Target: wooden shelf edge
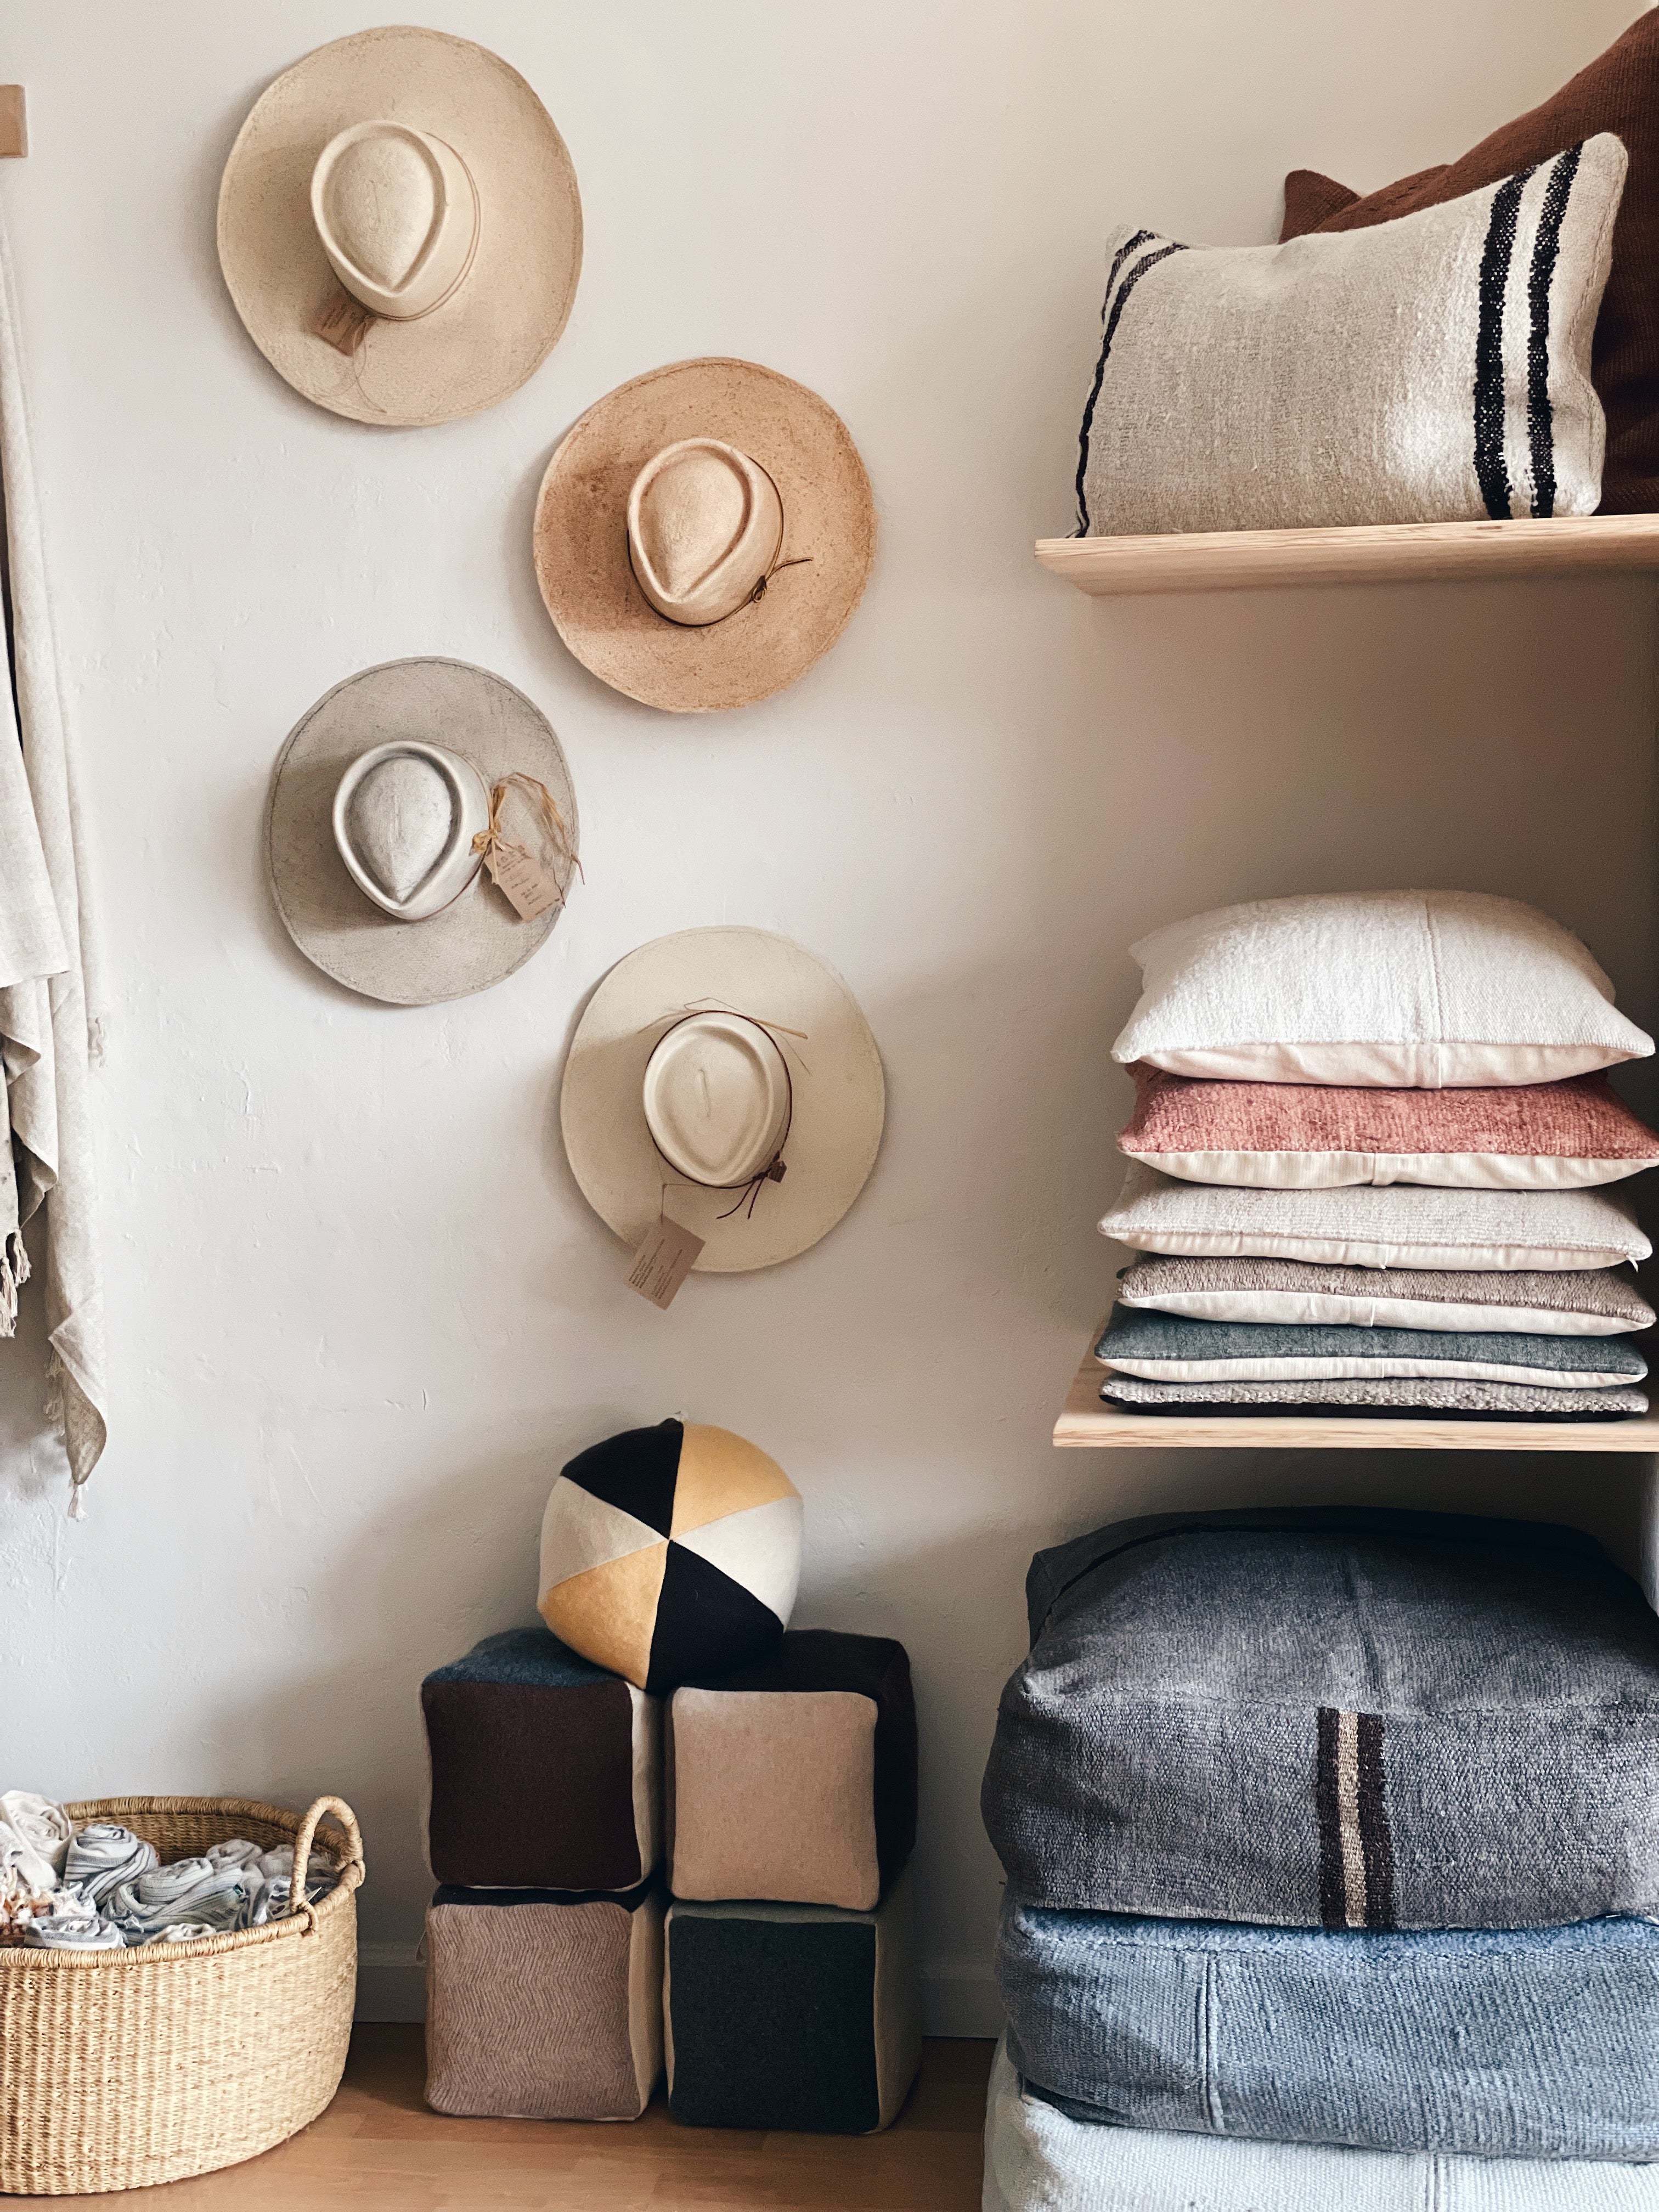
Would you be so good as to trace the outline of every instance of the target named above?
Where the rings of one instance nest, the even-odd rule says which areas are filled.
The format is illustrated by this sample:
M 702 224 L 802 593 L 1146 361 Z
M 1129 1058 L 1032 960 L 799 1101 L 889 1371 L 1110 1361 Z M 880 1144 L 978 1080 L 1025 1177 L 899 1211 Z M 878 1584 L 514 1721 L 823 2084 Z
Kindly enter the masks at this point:
M 1637 572 L 1659 569 L 1659 514 L 1528 520 L 1105 538 L 1039 539 L 1035 550 L 1041 563 L 1091 596 L 1389 582 L 1413 582 Z
M 1105 1370 L 1093 1352 L 1101 1331 L 1093 1332 L 1052 1435 L 1054 1446 L 1070 1449 L 1348 1449 L 1659 1453 L 1659 1413 L 1612 1422 L 1486 1422 L 1291 1415 L 1195 1418 L 1132 1414 L 1109 1408 L 1098 1395 Z

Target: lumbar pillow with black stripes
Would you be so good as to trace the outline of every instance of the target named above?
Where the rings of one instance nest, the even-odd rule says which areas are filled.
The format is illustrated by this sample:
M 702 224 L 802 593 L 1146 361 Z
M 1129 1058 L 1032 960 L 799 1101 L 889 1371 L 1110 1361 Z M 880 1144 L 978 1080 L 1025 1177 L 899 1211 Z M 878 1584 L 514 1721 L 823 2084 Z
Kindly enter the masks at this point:
M 549 1498 L 541 1537 L 538 1607 L 549 1628 L 572 1650 L 655 1696 L 760 1659 L 781 1643 L 796 1599 L 801 1555 L 802 1503 L 788 1477 L 766 1453 L 727 1430 L 670 1419 L 653 1427 L 623 1431 L 587 1449 L 565 1465 Z
M 1590 378 L 1591 344 L 1628 164 L 1622 142 L 1606 132 L 1467 197 L 1366 229 L 1306 235 L 1283 245 L 1239 248 L 1193 247 L 1141 228 L 1122 228 L 1109 242 L 1100 342 L 1083 422 L 1076 483 L 1079 536 L 1345 526 L 1589 514 L 1600 501 L 1606 426 Z

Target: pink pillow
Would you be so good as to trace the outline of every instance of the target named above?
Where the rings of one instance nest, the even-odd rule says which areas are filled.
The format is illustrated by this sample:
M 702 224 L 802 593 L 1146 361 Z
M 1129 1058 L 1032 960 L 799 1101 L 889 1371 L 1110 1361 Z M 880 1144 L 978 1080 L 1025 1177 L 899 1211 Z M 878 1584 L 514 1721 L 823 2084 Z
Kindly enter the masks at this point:
M 1397 1182 L 1449 1187 L 1554 1189 L 1613 1183 L 1659 1163 L 1659 1139 L 1620 1100 L 1600 1072 L 1545 1084 L 1507 1087 L 1423 1090 L 1265 1083 L 1186 1078 L 1139 1062 L 1131 1069 L 1137 1088 L 1136 1111 L 1118 1140 L 1121 1151 L 1171 1176 L 1197 1182 L 1279 1188 L 1316 1188 Z

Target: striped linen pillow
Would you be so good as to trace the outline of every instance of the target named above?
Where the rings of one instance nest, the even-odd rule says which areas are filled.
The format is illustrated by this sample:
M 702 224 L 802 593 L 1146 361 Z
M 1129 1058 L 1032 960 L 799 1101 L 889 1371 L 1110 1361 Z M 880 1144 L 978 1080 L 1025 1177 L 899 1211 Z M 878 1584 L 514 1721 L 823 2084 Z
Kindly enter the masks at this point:
M 1606 426 L 1589 375 L 1591 344 L 1628 164 L 1622 142 L 1603 132 L 1479 191 L 1368 229 L 1310 234 L 1275 246 L 1194 248 L 1143 228 L 1123 228 L 1109 240 L 1102 341 L 1079 438 L 1077 536 L 1261 529 L 1591 514 L 1600 501 Z

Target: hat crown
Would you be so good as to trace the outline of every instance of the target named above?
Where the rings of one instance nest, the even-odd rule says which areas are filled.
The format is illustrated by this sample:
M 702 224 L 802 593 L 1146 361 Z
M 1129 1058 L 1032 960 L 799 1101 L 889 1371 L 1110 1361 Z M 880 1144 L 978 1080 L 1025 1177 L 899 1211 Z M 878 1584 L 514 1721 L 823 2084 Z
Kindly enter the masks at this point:
M 331 234 L 342 249 L 363 272 L 390 290 L 398 288 L 407 278 L 433 234 L 441 213 L 438 180 L 431 163 L 416 143 L 401 133 L 358 137 L 344 146 L 327 173 L 324 205 Z
M 331 141 L 318 158 L 311 180 L 313 220 L 324 252 L 343 288 L 371 312 L 390 321 L 417 319 L 444 302 L 467 276 L 477 246 L 480 222 L 478 197 L 471 173 L 456 149 L 428 132 L 404 124 L 379 119 L 352 125 Z
M 349 833 L 358 860 L 382 890 L 398 904 L 404 903 L 442 859 L 454 827 L 454 802 L 449 786 L 435 765 L 422 757 L 402 752 L 387 758 L 368 771 L 357 784 L 346 812 Z
M 694 1182 L 717 1188 L 742 1188 L 775 1163 L 791 1122 L 790 1076 L 778 1045 L 762 1024 L 737 1013 L 713 1012 L 691 1015 L 674 1025 L 658 1042 L 646 1066 L 642 1091 L 643 1110 L 653 1140 L 668 1164 Z
M 630 558 L 643 593 L 659 615 L 686 626 L 703 626 L 724 619 L 750 599 L 776 559 L 784 531 L 781 504 L 773 480 L 749 455 L 719 440 L 700 438 L 678 441 L 656 453 L 641 469 L 629 493 L 627 522 Z

